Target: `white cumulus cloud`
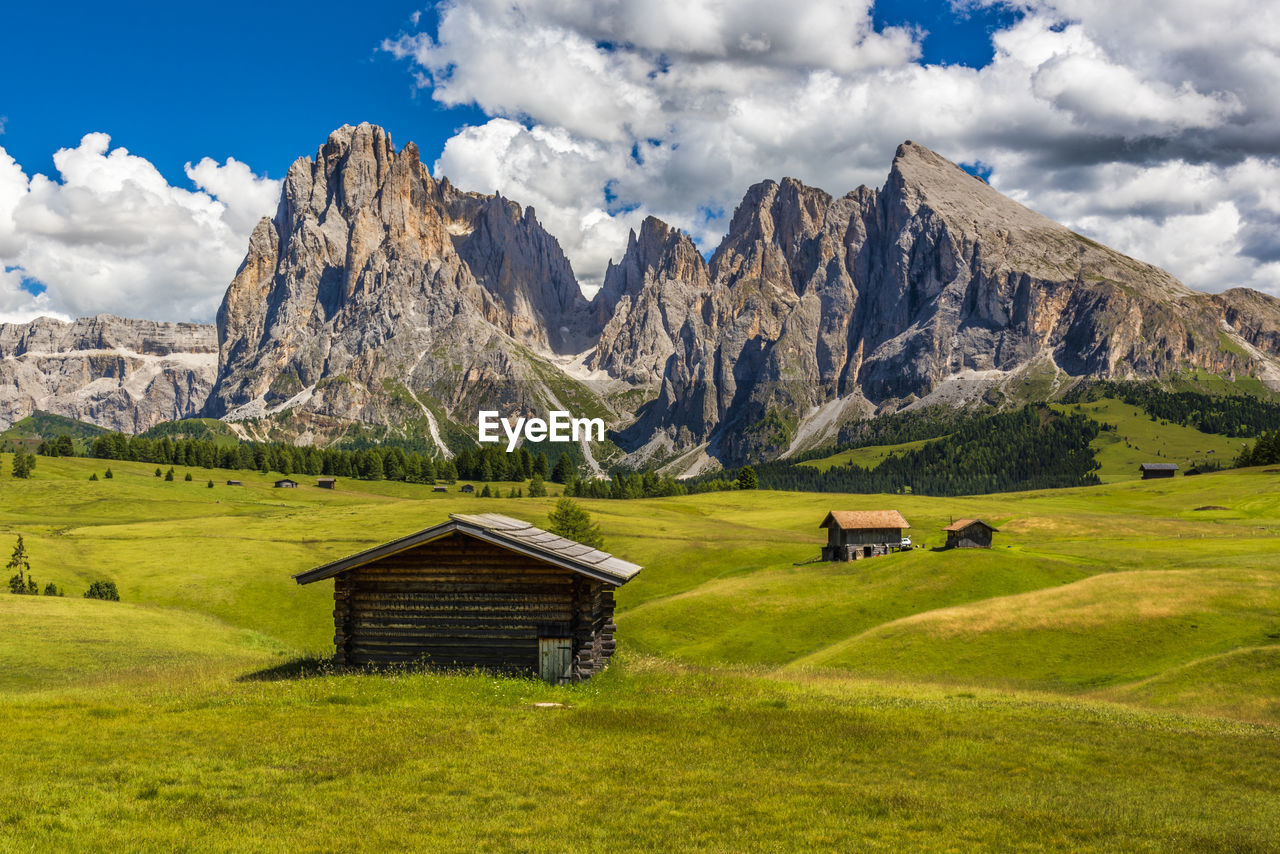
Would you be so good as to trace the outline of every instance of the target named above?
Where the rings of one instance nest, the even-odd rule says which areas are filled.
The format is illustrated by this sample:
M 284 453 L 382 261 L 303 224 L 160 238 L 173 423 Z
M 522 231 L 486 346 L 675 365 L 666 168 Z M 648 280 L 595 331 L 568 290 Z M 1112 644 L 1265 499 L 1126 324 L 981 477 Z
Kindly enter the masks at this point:
M 0 148 L 0 256 L 6 272 L 0 283 L 0 312 L 10 319 L 27 319 L 34 315 L 79 316 L 104 312 L 129 316 L 176 320 L 210 320 L 246 248 L 248 236 L 259 217 L 273 212 L 280 182 L 253 175 L 246 165 L 230 158 L 223 165 L 206 158 L 186 170 L 196 189 L 173 187 L 149 161 L 122 148 L 111 149 L 108 135 L 90 132 L 75 148 L 60 149 L 53 157 L 58 176 L 27 175 L 6 151 Z M 48 289 L 37 298 L 20 287 L 22 281 L 37 281 Z
M 437 6 L 438 30 L 390 38 L 382 47 L 410 63 L 421 84 L 443 105 L 475 104 L 492 118 L 449 139 L 434 169 L 464 187 L 500 192 L 534 206 L 564 247 L 581 279 L 598 282 L 608 258 L 620 256 L 625 244 L 615 238 L 650 212 L 690 231 L 705 247 L 714 246 L 744 189 L 760 179 L 793 176 L 837 194 L 882 182 L 897 143 L 912 138 L 959 162 L 981 162 L 994 169 L 991 182 L 1025 203 L 1211 291 L 1245 283 L 1280 291 L 1274 272 L 1280 252 L 1274 189 L 1280 182 L 1280 101 L 1273 93 L 1280 66 L 1280 12 L 1260 0 L 1228 0 L 1211 15 L 1191 0 L 1137 0 L 1123 5 L 1092 0 L 1033 0 L 1018 5 L 1020 19 L 993 35 L 994 59 L 981 69 L 920 63 L 922 31 L 875 27 L 867 0 L 816 0 L 786 4 L 742 0 L 450 0 Z

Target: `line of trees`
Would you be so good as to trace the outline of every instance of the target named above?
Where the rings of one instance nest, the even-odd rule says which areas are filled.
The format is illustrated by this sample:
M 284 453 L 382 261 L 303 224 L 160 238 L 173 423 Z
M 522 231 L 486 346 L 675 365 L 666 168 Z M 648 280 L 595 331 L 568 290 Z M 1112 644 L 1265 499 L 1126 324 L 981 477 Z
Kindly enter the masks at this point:
M 1079 386 L 1064 396 L 1063 401 L 1068 403 L 1089 402 L 1104 398 L 1115 398 L 1129 405 L 1141 408 L 1154 420 L 1162 420 L 1192 427 L 1202 432 L 1235 437 L 1255 437 L 1266 431 L 1280 429 L 1280 404 L 1248 394 L 1214 395 L 1191 391 L 1167 391 L 1153 384 L 1128 381 L 1097 381 Z
M 1236 465 L 1241 467 L 1280 464 L 1280 430 L 1275 430 L 1261 435 L 1253 445 L 1244 449 L 1235 461 Z
M 1080 413 L 1059 414 L 1044 405 L 1029 405 L 1018 410 L 968 419 L 960 423 L 951 434 L 912 450 L 889 456 L 872 468 L 849 464 L 829 467 L 826 471 L 788 461 L 763 462 L 753 468 L 760 488 L 821 492 L 884 493 L 908 492 L 932 495 L 965 495 L 1027 489 L 1055 488 L 1096 484 L 1099 465 L 1090 446 L 1104 426 Z M 741 488 L 736 480 L 728 488 Z
M 562 452 L 553 467 L 545 452 L 533 453 L 523 447 L 511 452 L 493 445 L 461 451 L 454 459 L 438 458 L 392 446 L 363 448 L 358 450 L 294 446 L 286 444 L 162 437 L 157 439 L 114 432 L 95 437 L 87 452 L 92 458 L 153 463 L 163 466 L 185 466 L 342 477 L 367 480 L 390 480 L 423 483 L 463 480 L 520 482 L 536 476 L 558 483 L 568 483 L 576 478 L 576 467 L 570 454 Z M 60 436 L 41 443 L 40 453 L 47 456 L 69 456 L 75 454 L 69 436 Z M 34 457 L 19 450 L 14 466 L 34 466 Z

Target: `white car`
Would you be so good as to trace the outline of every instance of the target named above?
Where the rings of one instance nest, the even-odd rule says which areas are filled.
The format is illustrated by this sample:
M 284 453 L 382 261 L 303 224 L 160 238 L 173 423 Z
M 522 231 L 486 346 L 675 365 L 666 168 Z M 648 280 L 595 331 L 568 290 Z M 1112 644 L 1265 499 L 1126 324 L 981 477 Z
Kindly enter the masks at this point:
M 912 542 L 910 537 L 902 537 L 900 544 L 900 548 L 905 550 L 912 548 Z

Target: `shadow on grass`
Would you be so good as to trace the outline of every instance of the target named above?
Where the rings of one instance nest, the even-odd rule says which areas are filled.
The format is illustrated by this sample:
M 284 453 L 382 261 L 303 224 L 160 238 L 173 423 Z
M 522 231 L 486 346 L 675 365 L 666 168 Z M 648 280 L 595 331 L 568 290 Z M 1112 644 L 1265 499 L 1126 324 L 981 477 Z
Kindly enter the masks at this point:
M 279 682 L 340 675 L 361 674 L 391 676 L 414 674 L 502 676 L 525 679 L 536 679 L 536 675 L 521 668 L 487 668 L 434 664 L 425 660 L 398 663 L 350 665 L 343 666 L 334 663 L 332 659 L 309 656 L 304 656 L 267 668 L 242 675 L 235 681 L 242 682 Z
M 307 657 L 300 657 L 274 666 L 240 676 L 236 681 L 243 682 L 269 682 L 295 680 L 331 675 L 340 671 L 329 658 Z

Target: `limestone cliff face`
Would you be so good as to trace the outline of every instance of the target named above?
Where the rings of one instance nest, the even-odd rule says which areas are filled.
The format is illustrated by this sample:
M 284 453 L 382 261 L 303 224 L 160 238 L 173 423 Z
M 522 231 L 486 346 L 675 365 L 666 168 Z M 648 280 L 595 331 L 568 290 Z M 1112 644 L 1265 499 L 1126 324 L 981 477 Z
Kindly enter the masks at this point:
M 1159 378 L 1198 368 L 1225 375 L 1252 373 L 1280 387 L 1280 302 L 1243 289 L 1213 297 L 1191 291 L 1165 272 L 1105 248 L 1023 207 L 924 147 L 908 142 L 899 147 L 884 186 L 835 196 L 790 179 L 750 187 L 709 263 L 686 234 L 649 217 L 588 305 L 566 258 L 531 210 L 501 197 L 467 193 L 429 175 L 412 144 L 398 153 L 382 129 L 363 125 L 336 130 L 314 158 L 299 159 L 287 173 L 277 214 L 259 225 L 218 315 L 219 371 L 205 412 L 234 420 L 269 415 L 289 439 L 330 437 L 354 423 L 438 437 L 448 419 L 470 425 L 481 406 L 517 413 L 565 407 L 609 414 L 619 444 L 638 459 L 668 458 L 696 449 L 729 464 L 785 454 L 832 440 L 842 423 L 871 413 L 936 402 L 1010 402 L 1054 393 L 1080 377 Z
M 408 417 L 426 418 L 434 435 L 439 408 L 473 423 L 479 403 L 512 411 L 535 409 L 548 399 L 542 357 L 573 351 L 593 336 L 587 304 L 556 241 L 541 228 L 533 212 L 500 198 L 461 192 L 429 175 L 412 143 L 398 154 L 383 129 L 364 124 L 335 131 L 314 158 L 297 160 L 287 173 L 277 214 L 256 227 L 246 258 L 230 286 L 218 315 L 220 373 L 205 410 L 212 416 L 240 418 L 264 415 L 285 406 L 312 419 L 394 425 Z
M 142 432 L 163 421 L 189 417 L 199 411 L 213 383 L 217 367 L 217 340 L 213 325 L 129 320 L 102 314 L 68 323 L 43 317 L 25 324 L 0 324 L 0 424 L 4 427 L 41 410 L 131 433 Z
M 1214 298 L 1191 291 L 1164 271 L 1105 248 L 1018 204 L 929 150 L 909 142 L 899 147 L 887 182 L 880 190 L 860 188 L 839 199 L 790 179 L 751 187 L 733 216 L 728 234 L 704 270 L 692 261 L 680 280 L 706 284 L 675 286 L 661 277 L 643 240 L 633 242 L 619 267 L 627 282 L 668 283 L 640 288 L 616 303 L 629 317 L 667 317 L 660 340 L 691 342 L 655 382 L 634 366 L 650 363 L 651 344 L 626 347 L 626 337 L 602 338 L 598 363 L 616 375 L 657 386 L 657 396 L 622 435 L 623 446 L 633 451 L 660 443 L 676 452 L 704 442 L 722 461 L 737 462 L 793 451 L 799 438 L 817 441 L 844 419 L 942 396 L 965 382 L 969 397 L 1032 375 L 1057 383 L 1083 376 L 1161 378 L 1179 370 L 1275 372 L 1269 360 L 1280 353 L 1280 304 L 1247 290 Z M 1245 358 L 1220 342 L 1224 318 L 1255 352 Z M 688 311 L 690 293 L 698 293 L 697 312 Z M 664 233 L 662 223 L 645 224 L 650 233 Z

